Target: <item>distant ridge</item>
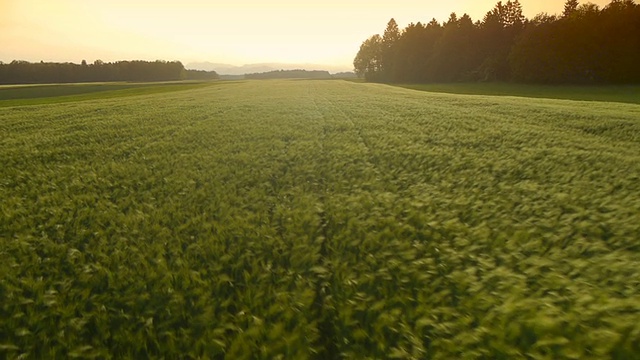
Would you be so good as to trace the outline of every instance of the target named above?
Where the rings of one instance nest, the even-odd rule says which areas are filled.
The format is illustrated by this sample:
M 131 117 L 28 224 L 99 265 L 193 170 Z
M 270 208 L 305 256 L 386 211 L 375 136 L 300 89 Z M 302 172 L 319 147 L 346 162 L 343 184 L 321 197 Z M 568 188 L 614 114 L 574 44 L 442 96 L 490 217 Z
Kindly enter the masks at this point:
M 246 74 L 244 79 L 332 79 L 332 75 L 328 71 L 314 70 L 310 71 L 297 69 L 295 70 L 279 70 L 260 73 Z
M 193 62 L 185 65 L 186 69 L 213 71 L 221 75 L 240 75 L 260 73 L 283 70 L 306 70 L 310 71 L 317 70 L 323 70 L 331 73 L 346 72 L 353 71 L 349 68 L 344 66 L 338 66 L 314 64 L 297 64 L 275 63 L 267 63 L 247 64 L 239 66 L 229 64 L 208 62 Z

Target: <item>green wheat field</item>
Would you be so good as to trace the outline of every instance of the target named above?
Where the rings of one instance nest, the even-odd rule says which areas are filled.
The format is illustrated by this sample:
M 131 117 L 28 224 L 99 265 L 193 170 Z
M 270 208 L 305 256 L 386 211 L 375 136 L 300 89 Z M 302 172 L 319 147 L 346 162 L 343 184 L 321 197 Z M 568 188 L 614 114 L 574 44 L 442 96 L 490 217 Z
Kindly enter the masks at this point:
M 58 102 L 49 88 L 41 95 L 14 88 L 0 106 L 0 358 L 341 359 L 640 359 L 640 103 L 436 93 L 358 82 L 290 80 L 181 84 L 172 89 L 118 86 L 83 93 L 67 88 Z

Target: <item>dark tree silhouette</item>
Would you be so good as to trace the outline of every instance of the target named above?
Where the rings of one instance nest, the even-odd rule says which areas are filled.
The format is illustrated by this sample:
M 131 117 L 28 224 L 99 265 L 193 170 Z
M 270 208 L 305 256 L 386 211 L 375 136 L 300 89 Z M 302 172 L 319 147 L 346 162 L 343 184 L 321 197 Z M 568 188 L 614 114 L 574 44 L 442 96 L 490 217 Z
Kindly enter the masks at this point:
M 465 13 L 459 20 L 455 13 L 451 13 L 448 21 L 443 26 L 443 31 L 441 36 L 434 47 L 431 63 L 432 71 L 431 78 L 436 81 L 441 82 L 448 82 L 468 79 L 478 66 L 477 48 L 473 45 L 477 43 L 475 28 L 473 22 L 469 16 Z
M 576 0 L 567 0 L 564 7 L 563 16 L 566 17 L 570 16 L 570 15 L 576 11 L 580 3 Z
M 640 83 L 640 32 L 640 6 L 632 0 L 614 0 L 602 9 L 592 3 L 580 4 L 575 0 L 567 0 L 561 16 L 542 13 L 529 20 L 524 17 L 521 5 L 518 0 L 504 2 L 500 1 L 479 21 L 474 23 L 468 15 L 458 17 L 454 12 L 441 26 L 435 19 L 426 25 L 411 23 L 401 32 L 393 18 L 389 22 L 382 36 L 375 35 L 364 41 L 354 61 L 355 72 L 369 81 L 390 82 L 508 81 L 554 83 Z
M 388 23 L 382 37 L 380 58 L 381 62 L 380 66 L 381 68 L 381 77 L 383 81 L 391 81 L 395 76 L 396 67 L 394 62 L 395 58 L 396 45 L 401 36 L 401 34 L 396 21 L 392 18 Z
M 84 59 L 81 64 L 65 63 L 32 63 L 16 60 L 8 64 L 0 64 L 0 83 L 5 84 L 28 83 L 61 83 L 107 81 L 167 81 L 189 79 L 211 79 L 218 78 L 214 71 L 204 74 L 191 71 L 186 71 L 182 63 L 178 61 L 167 62 L 158 60 L 153 62 L 141 61 L 120 61 L 112 63 L 106 63 L 101 60 L 96 60 L 90 65 Z
M 427 64 L 436 42 L 440 35 L 434 33 L 440 31 L 440 25 L 434 21 L 425 26 L 420 23 L 414 24 L 410 24 L 404 31 L 397 43 L 394 61 L 395 65 L 395 80 L 401 82 L 422 82 L 428 79 L 426 74 Z
M 368 81 L 380 81 L 381 66 L 382 38 L 376 34 L 363 42 L 357 55 L 354 61 L 354 69 L 357 75 L 363 77 Z

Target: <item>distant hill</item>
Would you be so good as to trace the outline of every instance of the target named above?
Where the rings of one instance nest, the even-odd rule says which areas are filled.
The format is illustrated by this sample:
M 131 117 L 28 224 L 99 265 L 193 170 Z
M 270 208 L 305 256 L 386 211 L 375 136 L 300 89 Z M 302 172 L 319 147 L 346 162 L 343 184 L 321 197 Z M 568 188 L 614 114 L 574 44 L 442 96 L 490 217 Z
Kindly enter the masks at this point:
M 247 79 L 330 79 L 332 78 L 331 74 L 327 71 L 313 70 L 311 71 L 299 69 L 293 70 L 279 70 L 260 73 L 246 74 L 245 77 Z
M 245 79 L 245 75 L 221 75 L 218 77 L 222 80 L 241 80 Z
M 188 69 L 211 71 L 215 71 L 218 75 L 238 75 L 262 73 L 280 70 L 297 70 L 301 69 L 310 70 L 316 70 L 321 69 L 333 73 L 343 72 L 353 70 L 348 67 L 316 64 L 295 64 L 273 63 L 246 64 L 241 66 L 237 66 L 228 64 L 208 62 L 192 62 L 184 66 Z
M 331 74 L 326 71 L 287 70 L 277 70 L 268 72 L 239 75 L 220 75 L 218 79 L 225 80 L 240 80 L 247 79 L 290 78 L 325 79 L 354 79 L 358 76 L 353 72 L 342 72 Z

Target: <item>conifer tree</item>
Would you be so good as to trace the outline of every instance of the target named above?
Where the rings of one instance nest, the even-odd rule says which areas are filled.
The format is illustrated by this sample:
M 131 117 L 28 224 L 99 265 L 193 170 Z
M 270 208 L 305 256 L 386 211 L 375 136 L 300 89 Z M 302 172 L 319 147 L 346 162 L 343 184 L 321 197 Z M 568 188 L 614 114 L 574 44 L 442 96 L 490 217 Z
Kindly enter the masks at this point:
M 579 4 L 578 0 L 567 0 L 565 4 L 563 13 L 563 17 L 567 17 L 577 10 Z

